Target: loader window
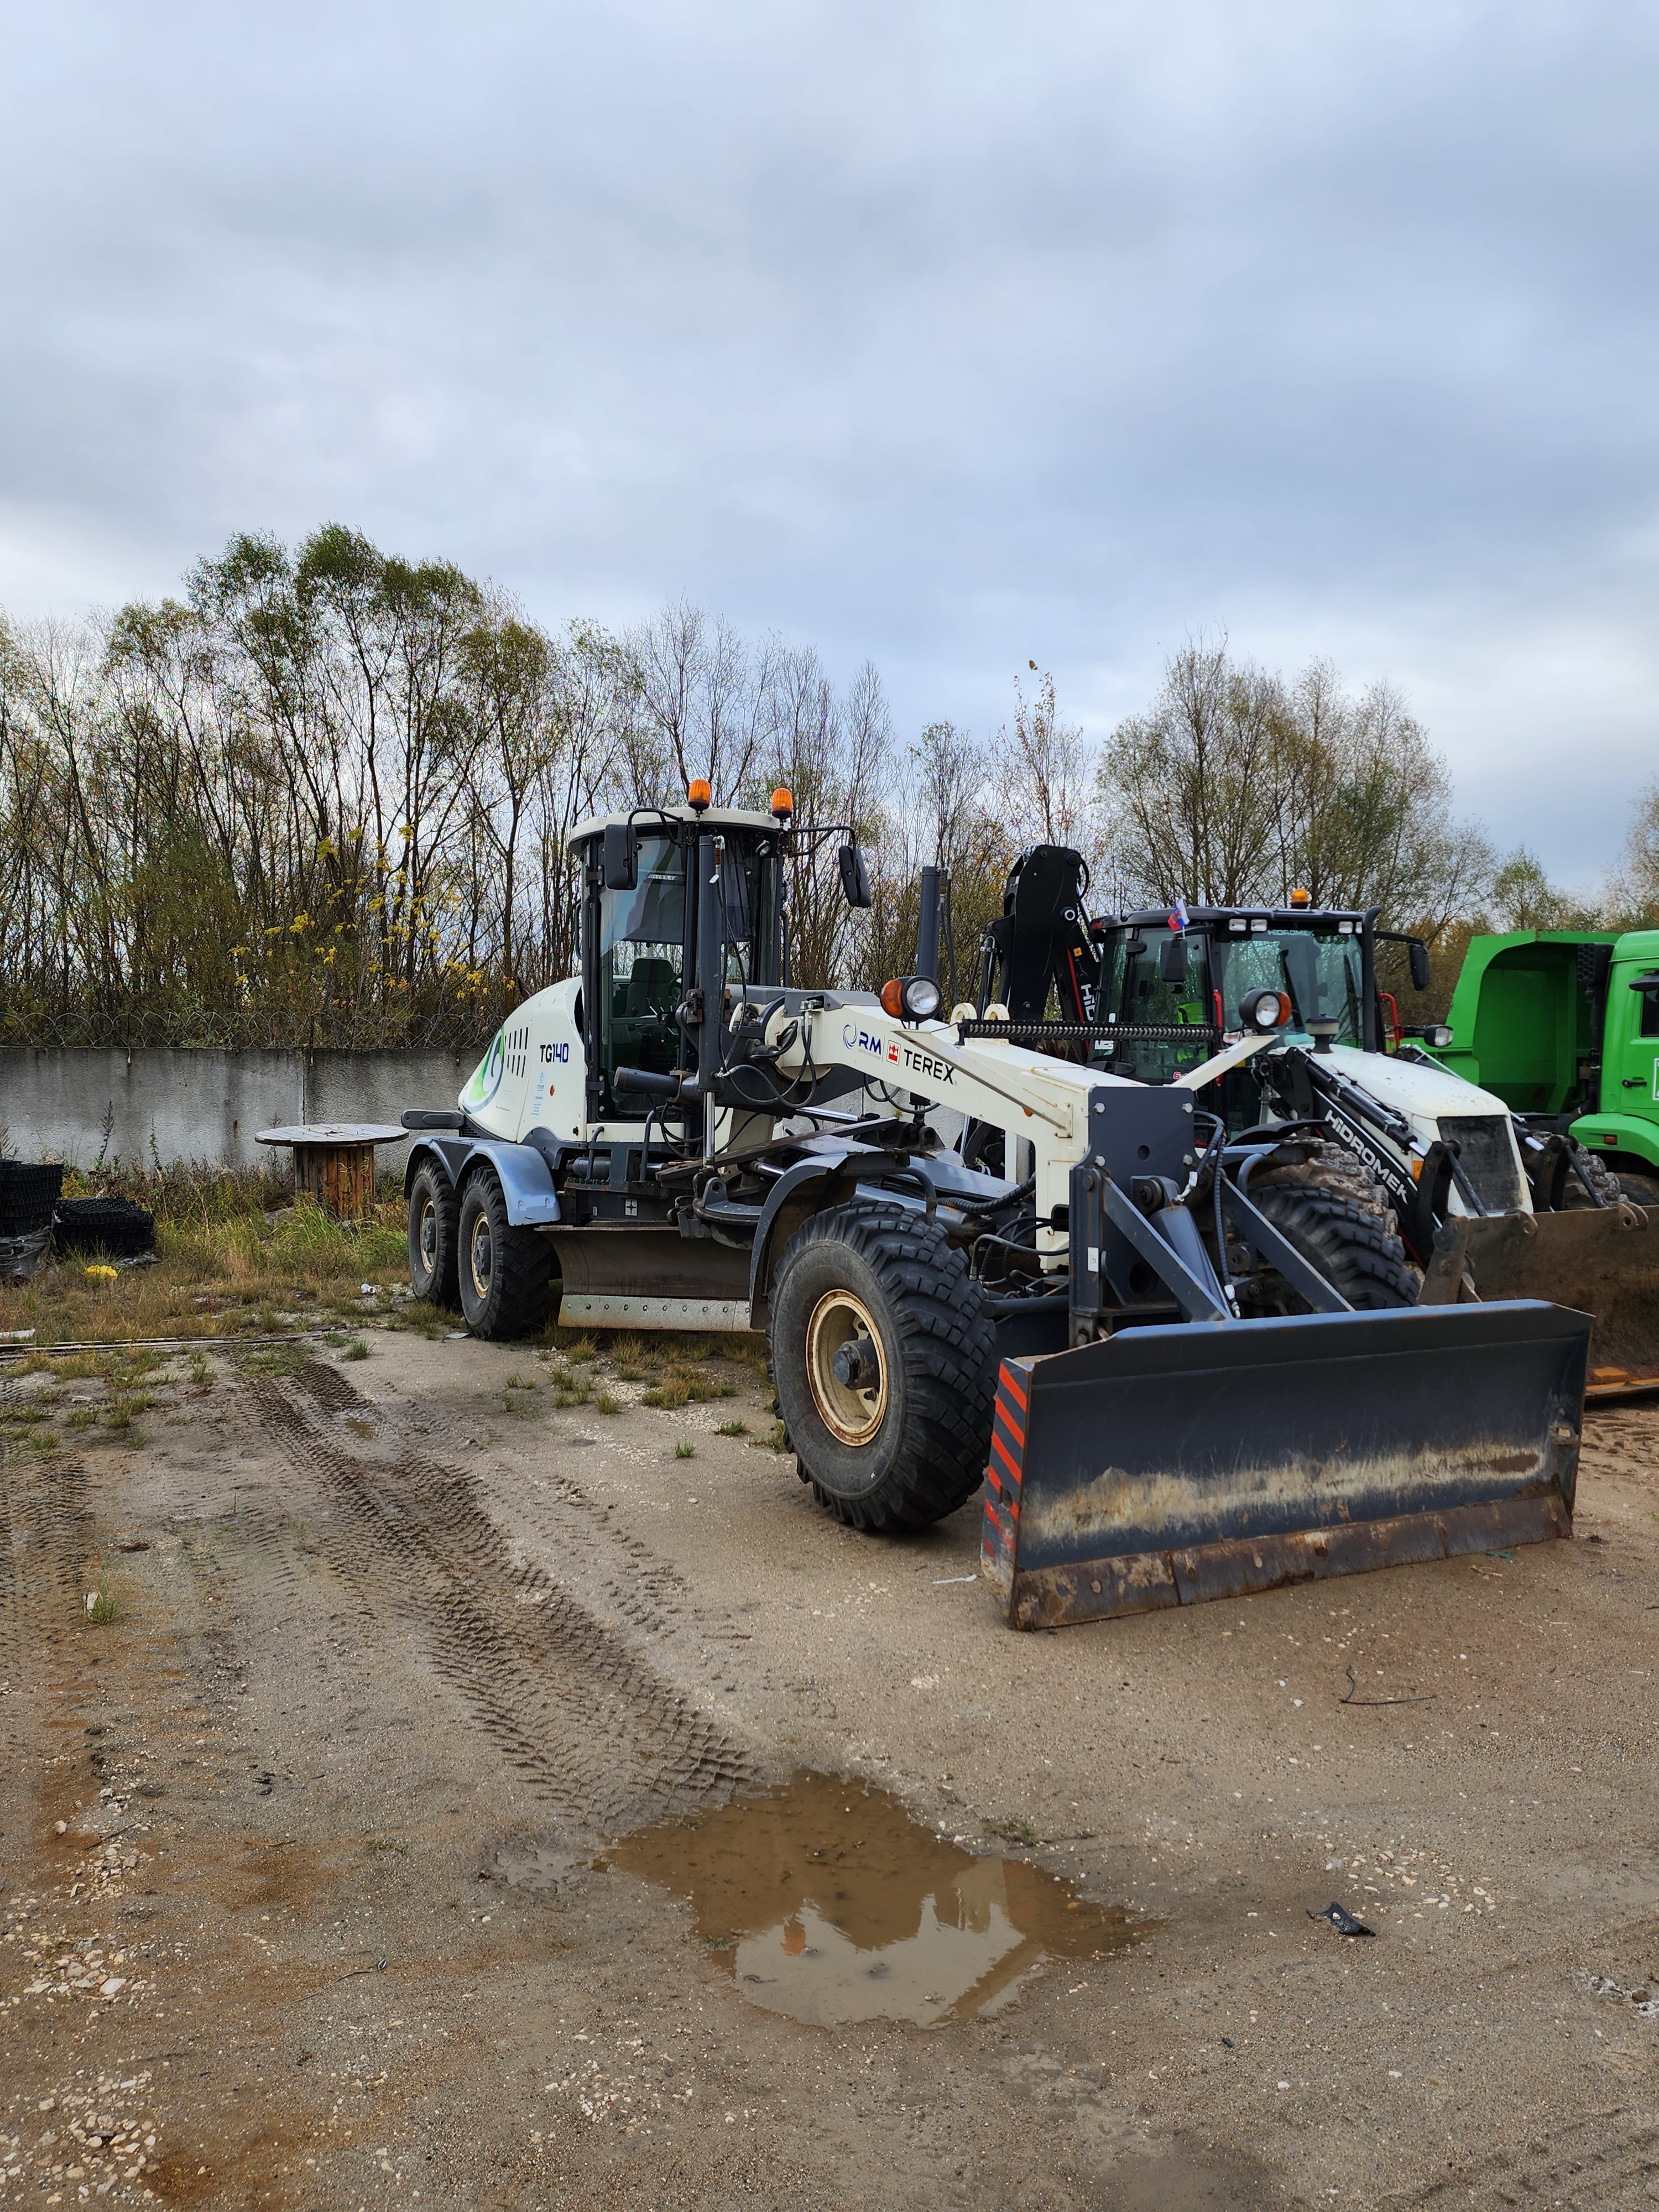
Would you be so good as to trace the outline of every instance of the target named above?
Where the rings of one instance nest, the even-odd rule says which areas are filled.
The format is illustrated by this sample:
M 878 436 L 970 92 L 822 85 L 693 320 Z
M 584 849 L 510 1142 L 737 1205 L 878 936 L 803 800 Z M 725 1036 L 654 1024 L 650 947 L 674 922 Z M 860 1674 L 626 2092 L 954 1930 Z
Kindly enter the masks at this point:
M 685 860 L 677 842 L 663 836 L 641 837 L 636 888 L 624 891 L 605 890 L 600 896 L 599 1057 L 605 1092 L 605 1110 L 642 1119 L 646 1106 L 637 1093 L 617 1098 L 613 1079 L 618 1066 L 635 1066 L 661 1073 L 672 1073 L 678 1063 L 679 1036 L 674 1013 L 684 995 L 685 891 Z
M 1217 935 L 1212 945 L 1217 987 L 1222 997 L 1224 1027 L 1241 1027 L 1240 1000 L 1251 988 L 1267 987 L 1289 991 L 1295 1008 L 1294 1025 L 1301 1029 L 1309 1018 L 1333 1018 L 1340 1024 L 1336 1042 L 1356 1046 L 1362 1045 L 1362 945 L 1358 935 L 1319 934 L 1311 930 L 1282 930 L 1235 938 Z
M 1212 1018 L 1208 1006 L 1204 939 L 1195 932 L 1184 933 L 1186 963 L 1185 980 L 1178 983 L 1164 981 L 1161 970 L 1161 950 L 1172 933 L 1169 929 L 1152 927 L 1138 928 L 1126 947 L 1121 998 L 1115 1011 L 1125 1024 L 1206 1024 Z M 1166 1083 L 1205 1059 L 1212 1048 L 1207 1040 L 1200 1040 L 1190 1048 L 1174 1044 L 1127 1041 L 1118 1047 L 1110 1064 L 1115 1072 L 1143 1082 Z

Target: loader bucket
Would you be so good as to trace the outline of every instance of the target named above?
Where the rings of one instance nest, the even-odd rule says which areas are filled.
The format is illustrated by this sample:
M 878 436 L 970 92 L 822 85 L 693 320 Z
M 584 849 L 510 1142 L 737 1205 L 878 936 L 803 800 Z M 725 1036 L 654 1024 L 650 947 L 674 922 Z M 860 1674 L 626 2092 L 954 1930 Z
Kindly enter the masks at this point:
M 1545 1298 L 1592 1316 L 1594 1323 L 1587 1395 L 1591 1402 L 1659 1387 L 1659 1211 L 1626 1204 L 1536 1214 L 1449 1219 L 1437 1233 L 1420 1301 L 1425 1306 L 1475 1297 L 1484 1301 Z
M 999 1380 L 984 1520 L 983 1567 L 1012 1625 L 1031 1629 L 1241 1595 L 1291 1583 L 1570 1534 L 1590 1321 L 1544 1303 L 1518 1302 L 1127 1328 L 1109 1340 L 1042 1358 L 1005 1360 Z

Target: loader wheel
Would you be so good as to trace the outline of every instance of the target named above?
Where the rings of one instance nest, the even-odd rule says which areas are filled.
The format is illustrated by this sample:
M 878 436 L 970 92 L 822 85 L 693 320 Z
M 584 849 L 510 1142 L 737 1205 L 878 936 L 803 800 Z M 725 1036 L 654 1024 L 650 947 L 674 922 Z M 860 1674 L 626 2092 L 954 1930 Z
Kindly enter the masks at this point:
M 1286 1180 L 1251 1185 L 1249 1197 L 1271 1223 L 1354 1309 L 1369 1311 L 1416 1304 L 1420 1280 L 1408 1265 L 1401 1240 L 1369 1206 L 1326 1187 Z M 1265 1269 L 1237 1283 L 1242 1305 L 1253 1316 L 1292 1314 L 1306 1310 L 1304 1304 L 1275 1270 Z
M 1659 1208 L 1659 1178 L 1638 1173 L 1619 1173 L 1614 1178 L 1620 1196 L 1632 1204 L 1646 1208 Z
M 459 1207 L 453 1187 L 439 1168 L 429 1159 L 416 1170 L 409 1193 L 408 1248 L 410 1287 L 416 1297 L 453 1310 L 459 1302 L 457 1251 Z
M 1604 1205 L 1617 1206 L 1622 1194 L 1620 1178 L 1589 1149 L 1574 1142 L 1573 1150 L 1577 1166 L 1582 1167 Z M 1593 1206 L 1595 1203 L 1571 1165 L 1567 1165 L 1561 1179 L 1561 1210 Z
M 508 1224 L 505 1198 L 495 1176 L 477 1174 L 465 1186 L 459 1206 L 458 1249 L 459 1292 L 462 1313 L 472 1334 L 488 1340 L 502 1340 L 538 1333 L 545 1325 L 549 1310 L 554 1256 L 550 1240 Z
M 871 1203 L 836 1207 L 805 1222 L 786 1248 L 771 1292 L 769 1352 L 779 1408 L 802 1474 L 823 1506 L 847 1525 L 882 1534 L 921 1528 L 955 1511 L 984 1478 L 997 1371 L 994 1327 L 980 1287 L 937 1224 L 910 1209 Z

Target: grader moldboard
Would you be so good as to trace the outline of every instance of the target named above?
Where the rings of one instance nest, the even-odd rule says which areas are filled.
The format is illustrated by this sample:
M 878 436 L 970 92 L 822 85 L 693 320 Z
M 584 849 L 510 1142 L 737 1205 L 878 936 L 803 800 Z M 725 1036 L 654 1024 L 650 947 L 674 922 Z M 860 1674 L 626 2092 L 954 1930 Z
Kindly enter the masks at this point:
M 475 1334 L 509 1338 L 562 1322 L 611 1327 L 766 1330 L 776 1398 L 801 1478 L 838 1519 L 871 1532 L 910 1531 L 950 1514 L 985 1483 L 984 1568 L 1012 1622 L 1035 1628 L 1570 1533 L 1589 1322 L 1534 1302 L 1414 1310 L 1403 1273 L 1383 1252 L 1356 1310 L 1316 1254 L 1378 1249 L 1376 1218 L 1337 1189 L 1322 1192 L 1320 1247 L 1277 1226 L 1250 1194 L 1254 1179 L 1293 1174 L 1307 1153 L 1272 1131 L 1231 1139 L 1194 1095 L 1265 1048 L 1263 1035 L 1212 1036 L 1203 1060 L 1166 1085 L 1141 1084 L 1018 1042 L 1005 1008 L 961 1008 L 947 1021 L 931 974 L 893 978 L 878 995 L 801 988 L 786 975 L 785 860 L 836 831 L 796 830 L 787 792 L 769 813 L 714 808 L 697 785 L 687 806 L 585 823 L 573 835 L 584 862 L 583 972 L 529 999 L 499 1033 L 453 1110 L 409 1112 L 410 1275 L 417 1294 L 459 1305 Z M 934 1105 L 1000 1137 L 1001 1172 L 988 1172 L 928 1127 Z M 850 838 L 837 856 L 848 901 L 869 903 L 864 862 Z

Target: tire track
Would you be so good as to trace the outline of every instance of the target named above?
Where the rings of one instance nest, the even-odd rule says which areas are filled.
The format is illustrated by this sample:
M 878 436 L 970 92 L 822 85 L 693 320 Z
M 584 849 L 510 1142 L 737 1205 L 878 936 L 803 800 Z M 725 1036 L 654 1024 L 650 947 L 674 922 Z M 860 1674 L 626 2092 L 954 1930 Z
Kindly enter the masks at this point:
M 1659 2115 L 1616 2109 L 1567 2124 L 1513 2149 L 1494 2151 L 1415 2190 L 1390 2195 L 1383 2201 L 1387 2212 L 1452 2212 L 1452 2208 L 1476 2208 L 1480 2212 L 1524 2203 L 1562 2208 L 1562 2212 L 1635 2212 L 1652 2206 L 1659 2180 Z
M 417 1621 L 435 1670 L 461 1694 L 489 1739 L 566 1827 L 592 1837 L 613 1834 L 673 1810 L 720 1801 L 756 1776 L 751 1760 L 720 1725 L 567 1587 L 535 1564 L 517 1564 L 469 1476 L 403 1449 L 390 1456 L 346 1450 L 276 1381 L 250 1381 L 247 1399 L 267 1432 L 274 1432 L 320 1482 L 337 1515 L 313 1532 L 322 1553 L 343 1580 L 370 1595 L 386 1591 Z M 299 1384 L 315 1402 L 367 1407 L 386 1421 L 390 1409 L 366 1402 L 344 1378 L 322 1369 L 327 1383 L 303 1371 Z M 648 1598 L 626 1607 L 627 1584 L 617 1582 L 619 1608 L 637 1620 L 659 1614 Z
M 40 1659 L 61 1648 L 80 1618 L 93 1528 L 84 1468 L 78 1459 L 24 1455 L 14 1446 L 0 1444 L 0 1677 L 18 1687 L 26 1675 L 38 1673 Z

